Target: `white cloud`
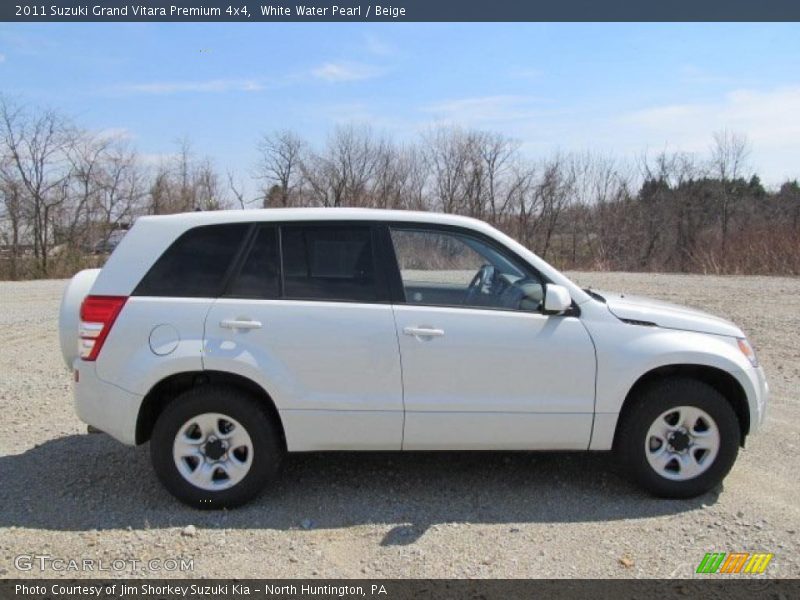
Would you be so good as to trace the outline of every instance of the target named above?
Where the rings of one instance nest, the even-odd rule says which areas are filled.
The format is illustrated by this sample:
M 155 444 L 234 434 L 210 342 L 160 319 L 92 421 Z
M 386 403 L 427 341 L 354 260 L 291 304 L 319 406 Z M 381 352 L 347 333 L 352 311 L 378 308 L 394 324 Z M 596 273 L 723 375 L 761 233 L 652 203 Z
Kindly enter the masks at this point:
M 760 89 L 750 88 L 733 90 L 709 100 L 657 105 L 626 112 L 595 114 L 574 107 L 568 119 L 560 118 L 527 125 L 531 140 L 554 140 L 566 149 L 594 148 L 627 157 L 640 156 L 643 152 L 678 151 L 693 153 L 699 158 L 708 157 L 715 132 L 726 130 L 746 136 L 751 146 L 750 167 L 769 185 L 779 184 L 786 179 L 800 177 L 800 119 L 796 116 L 800 105 L 800 85 Z
M 544 75 L 544 71 L 538 68 L 526 67 L 514 67 L 509 70 L 508 75 L 513 78 L 516 79 L 532 81 L 541 79 Z
M 363 80 L 373 78 L 381 75 L 383 71 L 376 67 L 360 63 L 344 62 L 328 62 L 312 69 L 311 73 L 315 78 L 334 83 Z
M 461 125 L 487 126 L 489 124 L 528 119 L 542 114 L 541 109 L 536 104 L 542 100 L 531 96 L 507 95 L 495 95 L 457 99 L 440 102 L 422 107 L 423 112 L 431 113 L 436 119 Z
M 180 156 L 176 153 L 172 152 L 173 153 L 141 153 L 137 154 L 137 159 L 146 166 L 153 167 L 157 167 L 168 163 L 175 160 Z
M 0 53 L 0 63 L 2 63 L 6 61 L 6 55 L 2 53 Z
M 406 133 L 414 127 L 415 123 L 399 116 L 394 113 L 388 113 L 381 111 L 376 111 L 372 105 L 362 101 L 327 104 L 317 109 L 318 115 L 324 118 L 327 123 L 332 122 L 338 125 L 352 125 L 369 127 L 374 131 L 397 135 L 399 140 L 402 134 Z
M 136 139 L 137 136 L 130 130 L 124 127 L 109 127 L 96 132 L 96 136 L 101 139 L 109 140 L 128 141 Z
M 382 39 L 372 34 L 367 34 L 364 39 L 367 51 L 377 56 L 388 56 L 396 54 L 397 50 L 396 47 Z
M 216 80 L 196 81 L 152 82 L 123 84 L 112 87 L 110 91 L 123 94 L 148 94 L 161 95 L 181 93 L 216 93 L 237 91 L 242 92 L 251 92 L 263 90 L 265 85 L 254 79 L 214 79 Z
M 688 64 L 682 66 L 678 71 L 679 78 L 684 84 L 699 85 L 729 86 L 737 83 L 741 85 L 742 79 L 723 75 L 704 69 L 695 65 Z
M 620 117 L 617 122 L 628 137 L 632 137 L 658 144 L 668 144 L 672 147 L 691 152 L 703 152 L 708 150 L 714 132 L 728 130 L 746 135 L 752 145 L 754 166 L 767 177 L 776 181 L 787 176 L 796 177 L 800 172 L 800 119 L 797 112 L 800 107 L 800 85 L 766 90 L 742 89 L 732 91 L 715 101 L 657 106 L 636 111 Z
M 629 159 L 637 159 L 643 152 L 680 151 L 696 153 L 698 157 L 707 156 L 715 132 L 726 130 L 746 135 L 751 145 L 751 166 L 768 185 L 779 184 L 787 178 L 800 178 L 800 84 L 769 89 L 744 88 L 731 91 L 709 100 L 645 106 L 631 111 L 603 108 L 581 101 L 558 105 L 549 100 L 526 96 L 502 95 L 457 99 L 424 106 L 420 110 L 434 120 L 460 126 L 496 130 L 521 141 L 523 150 L 531 156 L 543 156 L 555 151 L 598 151 Z

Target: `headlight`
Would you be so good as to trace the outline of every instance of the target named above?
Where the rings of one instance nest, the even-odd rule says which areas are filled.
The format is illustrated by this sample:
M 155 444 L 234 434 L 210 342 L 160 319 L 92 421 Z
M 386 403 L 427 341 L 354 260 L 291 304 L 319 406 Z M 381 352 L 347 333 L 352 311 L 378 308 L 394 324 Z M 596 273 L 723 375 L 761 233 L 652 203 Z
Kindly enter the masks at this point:
M 740 350 L 747 358 L 753 367 L 758 367 L 758 360 L 754 350 L 746 338 L 737 338 L 738 346 Z

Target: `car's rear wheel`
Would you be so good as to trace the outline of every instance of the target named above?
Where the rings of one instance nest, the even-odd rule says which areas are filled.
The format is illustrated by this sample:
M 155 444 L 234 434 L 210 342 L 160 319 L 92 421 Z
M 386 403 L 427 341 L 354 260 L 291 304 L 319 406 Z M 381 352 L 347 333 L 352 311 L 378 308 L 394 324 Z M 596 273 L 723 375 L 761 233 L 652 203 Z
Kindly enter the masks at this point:
M 717 486 L 729 472 L 737 457 L 741 433 L 735 412 L 726 398 L 708 384 L 693 379 L 676 378 L 660 380 L 642 389 L 623 415 L 616 441 L 616 451 L 634 479 L 647 490 L 658 496 L 673 498 L 690 498 L 706 492 Z
M 213 385 L 206 385 L 186 391 L 168 405 L 156 422 L 151 438 L 151 459 L 157 475 L 166 488 L 178 499 L 197 508 L 213 509 L 238 506 L 254 498 L 277 472 L 283 455 L 283 448 L 277 427 L 255 398 L 236 389 Z

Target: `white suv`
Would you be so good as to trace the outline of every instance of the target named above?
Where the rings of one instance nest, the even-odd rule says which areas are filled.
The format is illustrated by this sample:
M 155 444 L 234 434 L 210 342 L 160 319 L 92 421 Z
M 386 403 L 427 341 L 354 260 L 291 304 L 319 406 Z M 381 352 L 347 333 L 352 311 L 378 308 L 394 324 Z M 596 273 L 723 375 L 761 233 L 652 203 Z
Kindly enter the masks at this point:
M 763 372 L 741 329 L 729 322 L 694 310 L 631 297 L 584 290 L 515 241 L 481 221 L 441 214 L 355 209 L 278 209 L 210 212 L 139 218 L 101 270 L 82 271 L 71 280 L 63 297 L 60 319 L 62 352 L 74 374 L 76 411 L 83 421 L 129 445 L 150 441 L 153 466 L 162 483 L 181 501 L 203 508 L 231 507 L 253 498 L 277 471 L 285 452 L 352 450 L 615 450 L 634 478 L 654 494 L 670 497 L 693 497 L 717 485 L 731 469 L 740 445 L 763 422 L 768 389 Z

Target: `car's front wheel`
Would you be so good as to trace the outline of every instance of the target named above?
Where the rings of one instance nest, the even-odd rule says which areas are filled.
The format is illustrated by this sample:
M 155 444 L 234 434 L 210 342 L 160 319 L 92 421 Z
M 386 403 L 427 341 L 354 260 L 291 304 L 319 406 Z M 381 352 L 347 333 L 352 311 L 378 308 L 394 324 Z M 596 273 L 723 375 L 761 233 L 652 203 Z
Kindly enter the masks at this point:
M 258 400 L 236 389 L 213 385 L 206 385 L 186 391 L 168 405 L 156 422 L 151 438 L 151 459 L 156 473 L 163 484 L 178 499 L 196 508 L 212 509 L 238 506 L 254 498 L 277 472 L 283 453 L 280 435 L 275 424 L 260 406 Z
M 634 479 L 647 490 L 658 496 L 673 498 L 690 498 L 711 490 L 721 482 L 731 469 L 737 456 L 741 433 L 736 413 L 725 397 L 707 383 L 691 379 L 675 378 L 661 380 L 644 388 L 623 415 L 616 441 L 616 451 Z

